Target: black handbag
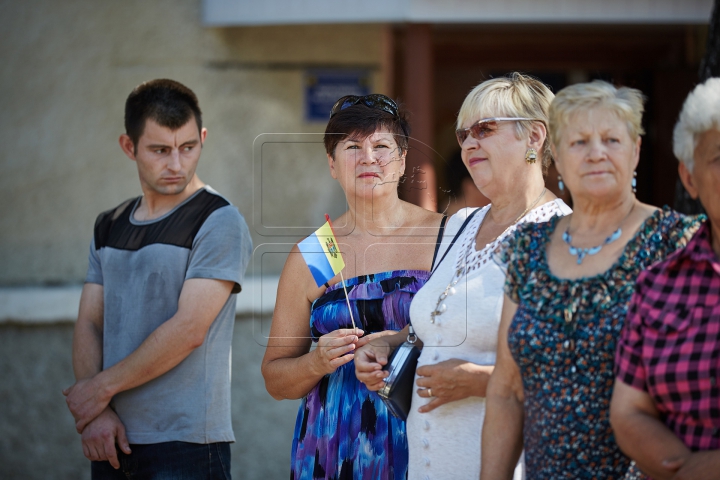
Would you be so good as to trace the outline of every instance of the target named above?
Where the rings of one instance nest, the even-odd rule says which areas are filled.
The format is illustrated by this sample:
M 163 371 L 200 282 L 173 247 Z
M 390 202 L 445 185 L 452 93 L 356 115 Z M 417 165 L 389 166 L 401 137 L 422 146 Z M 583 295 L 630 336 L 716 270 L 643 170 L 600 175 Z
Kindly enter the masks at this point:
M 410 323 L 407 340 L 395 349 L 389 358 L 387 364 L 383 369 L 390 373 L 385 379 L 385 384 L 378 393 L 390 413 L 401 420 L 406 421 L 410 409 L 416 368 L 420 350 L 414 345 L 417 339 L 413 328 Z M 441 225 L 433 261 L 434 268 L 430 275 L 434 273 L 475 213 L 481 209 L 478 208 L 468 216 L 452 240 L 439 262 L 435 266 L 435 261 L 443 234 L 445 216 Z
M 388 360 L 388 364 L 383 368 L 390 373 L 385 379 L 385 384 L 378 392 L 391 414 L 404 421 L 406 420 L 410 409 L 416 366 L 421 351 L 414 345 L 416 338 L 413 328 L 409 325 L 409 333 L 406 342 L 397 347 Z

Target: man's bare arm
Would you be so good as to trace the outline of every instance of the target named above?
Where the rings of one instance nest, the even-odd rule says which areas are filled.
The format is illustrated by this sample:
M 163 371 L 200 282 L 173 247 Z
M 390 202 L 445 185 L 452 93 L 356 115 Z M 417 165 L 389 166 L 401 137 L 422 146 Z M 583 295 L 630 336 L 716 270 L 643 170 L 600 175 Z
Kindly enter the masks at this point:
M 91 283 L 86 283 L 82 291 L 77 322 L 76 322 L 73 339 L 73 367 L 76 380 L 90 379 L 102 370 L 103 344 L 103 338 L 104 290 L 102 285 Z M 107 406 L 99 415 L 83 429 L 81 441 L 84 455 L 91 461 L 109 461 L 116 470 L 120 465 L 117 457 L 116 442 L 127 455 L 131 453 L 123 424 L 111 408 Z
M 98 373 L 91 378 L 82 379 L 64 392 L 67 396 L 67 403 L 76 420 L 76 427 L 80 433 L 85 426 L 105 409 L 114 395 L 143 384 L 165 373 L 177 365 L 195 349 L 203 344 L 207 331 L 229 297 L 234 282 L 209 279 L 190 279 L 185 281 L 180 295 L 177 313 L 161 325 L 130 355 L 115 365 Z
M 104 309 L 103 286 L 98 284 L 86 283 L 83 288 L 80 301 L 78 317 L 74 331 L 72 360 L 73 358 L 73 368 L 76 380 L 80 380 L 90 378 L 99 373 L 102 369 L 103 341 L 103 313 Z

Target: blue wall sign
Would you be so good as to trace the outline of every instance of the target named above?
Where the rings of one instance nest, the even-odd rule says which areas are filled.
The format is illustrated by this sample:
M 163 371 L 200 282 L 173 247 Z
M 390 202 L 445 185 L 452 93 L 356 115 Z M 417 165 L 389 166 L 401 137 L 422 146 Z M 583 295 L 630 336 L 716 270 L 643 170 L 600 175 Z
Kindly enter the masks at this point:
M 347 95 L 366 95 L 370 93 L 371 76 L 369 71 L 365 70 L 308 70 L 305 75 L 305 116 L 307 121 L 316 122 L 328 122 L 330 110 L 340 97 Z

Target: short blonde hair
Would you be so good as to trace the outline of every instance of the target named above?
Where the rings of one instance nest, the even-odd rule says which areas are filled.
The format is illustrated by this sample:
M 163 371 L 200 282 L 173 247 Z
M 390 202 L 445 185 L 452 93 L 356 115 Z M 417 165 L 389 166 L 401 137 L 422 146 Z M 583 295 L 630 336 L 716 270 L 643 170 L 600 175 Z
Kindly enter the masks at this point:
M 618 116 L 621 120 L 625 121 L 630 137 L 635 140 L 645 133 L 642 126 L 642 118 L 645 98 L 640 90 L 627 87 L 617 88 L 607 82 L 598 80 L 587 83 L 579 83 L 566 87 L 558 92 L 549 109 L 549 117 L 550 135 L 553 146 L 558 147 L 563 128 L 567 126 L 572 114 L 580 110 L 588 110 L 599 107 L 607 108 Z
M 516 72 L 506 76 L 485 81 L 478 85 L 467 95 L 458 113 L 457 128 L 462 128 L 467 122 L 477 119 L 493 117 L 521 117 L 532 118 L 543 123 L 548 131 L 548 108 L 554 96 L 547 86 L 535 78 Z M 544 174 L 552 160 L 552 155 L 547 137 L 540 153 Z M 518 138 L 528 137 L 532 127 L 532 121 L 517 121 L 516 134 Z
M 689 171 L 693 172 L 694 162 L 694 153 L 700 136 L 707 131 L 720 128 L 720 78 L 711 78 L 698 86 L 690 93 L 685 101 L 673 133 L 673 150 L 676 157 L 683 162 Z

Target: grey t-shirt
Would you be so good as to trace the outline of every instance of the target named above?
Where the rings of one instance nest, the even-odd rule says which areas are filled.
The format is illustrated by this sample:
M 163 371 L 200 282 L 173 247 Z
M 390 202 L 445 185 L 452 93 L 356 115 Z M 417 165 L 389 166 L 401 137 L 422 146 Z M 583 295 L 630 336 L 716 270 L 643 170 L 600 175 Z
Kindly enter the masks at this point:
M 185 280 L 195 278 L 228 280 L 236 283 L 233 292 L 212 324 L 202 345 L 170 371 L 140 386 L 116 395 L 111 403 L 124 425 L 130 443 L 145 444 L 175 441 L 206 443 L 235 441 L 231 423 L 230 392 L 231 343 L 234 324 L 236 297 L 252 252 L 251 240 L 246 223 L 236 208 L 209 187 L 205 187 L 161 218 L 145 222 L 136 221 L 132 217 L 140 199 L 134 199 L 100 215 L 96 222 L 94 238 L 90 248 L 89 265 L 86 282 L 104 285 L 103 369 L 107 369 L 128 356 L 156 329 L 177 312 L 180 293 Z

